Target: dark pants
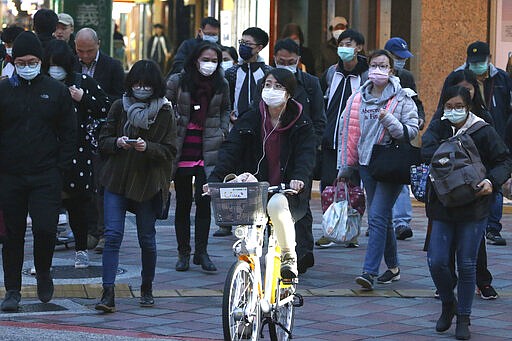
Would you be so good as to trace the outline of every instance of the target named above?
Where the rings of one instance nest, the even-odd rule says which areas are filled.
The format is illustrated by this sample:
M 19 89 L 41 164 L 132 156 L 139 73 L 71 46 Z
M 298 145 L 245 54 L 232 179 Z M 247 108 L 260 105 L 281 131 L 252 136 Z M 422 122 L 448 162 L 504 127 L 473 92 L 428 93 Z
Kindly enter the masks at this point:
M 55 168 L 37 174 L 27 175 L 20 175 L 0 174 L 0 187 L 1 203 L 4 213 L 4 217 L 8 232 L 8 240 L 3 244 L 2 253 L 4 276 L 5 290 L 21 290 L 21 274 L 23 263 L 27 213 L 31 216 L 32 222 L 34 265 L 38 275 L 49 275 L 55 245 L 59 211 L 61 207 L 61 200 L 62 178 L 59 170 Z
M 299 260 L 307 254 L 309 253 L 313 254 L 314 244 L 314 240 L 313 236 L 312 227 L 313 220 L 312 213 L 310 208 L 309 199 L 306 214 L 299 220 L 295 222 L 296 240 L 296 249 L 297 259 Z M 311 193 L 311 186 L 309 186 L 309 191 L 308 196 L 310 199 Z
M 319 190 L 324 191 L 325 187 L 333 185 L 334 181 L 337 176 L 337 150 L 333 149 L 322 149 L 321 184 L 320 182 L 321 189 Z
M 190 226 L 191 222 L 190 217 L 192 202 L 194 200 L 196 206 L 195 221 L 195 254 L 206 253 L 211 219 L 210 199 L 209 196 L 202 196 L 202 187 L 206 182 L 206 176 L 202 167 L 197 167 L 194 169 L 185 169 L 179 168 L 176 173 L 174 180 L 176 195 L 175 224 L 176 235 L 178 244 L 178 251 L 180 255 L 188 255 L 191 253 L 190 238 Z M 194 190 L 192 184 L 192 176 L 195 176 Z
M 103 237 L 104 229 L 104 191 L 99 181 L 101 170 L 105 162 L 105 160 L 99 155 L 94 154 L 92 159 L 93 167 L 93 191 L 94 193 L 91 200 L 87 203 L 87 210 L 88 232 L 92 235 L 98 238 Z
M 69 218 L 69 224 L 73 233 L 75 241 L 75 251 L 82 251 L 87 250 L 88 215 L 88 209 L 91 204 L 91 199 L 90 195 L 86 193 L 86 194 L 77 195 L 64 199 L 63 200 L 63 204 L 68 212 Z

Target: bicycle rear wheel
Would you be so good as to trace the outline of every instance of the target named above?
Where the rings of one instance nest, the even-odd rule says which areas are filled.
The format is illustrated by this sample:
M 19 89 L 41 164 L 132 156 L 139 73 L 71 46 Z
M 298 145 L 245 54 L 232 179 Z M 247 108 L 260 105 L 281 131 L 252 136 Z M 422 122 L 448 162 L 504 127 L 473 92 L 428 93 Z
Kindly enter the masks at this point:
M 296 284 L 284 285 L 281 282 L 278 288 L 278 294 L 279 300 L 276 302 L 278 303 L 273 314 L 272 322 L 269 325 L 270 340 L 275 341 L 285 341 L 289 340 L 293 329 L 295 314 L 295 307 L 292 300 L 283 305 L 279 305 L 279 301 L 288 298 L 295 293 L 296 288 Z
M 248 263 L 243 261 L 238 261 L 233 264 L 228 273 L 225 283 L 223 295 L 222 317 L 223 325 L 224 340 L 228 341 L 239 340 L 258 340 L 261 321 L 261 313 L 259 301 L 253 303 L 253 291 L 257 289 L 253 273 Z

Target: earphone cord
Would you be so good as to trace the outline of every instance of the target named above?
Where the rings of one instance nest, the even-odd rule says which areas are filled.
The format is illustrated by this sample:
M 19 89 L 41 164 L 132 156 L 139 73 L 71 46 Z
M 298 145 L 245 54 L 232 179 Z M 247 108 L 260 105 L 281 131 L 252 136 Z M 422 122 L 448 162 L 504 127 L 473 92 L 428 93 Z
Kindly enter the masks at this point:
M 279 122 L 280 118 L 286 107 L 286 104 L 282 109 L 278 117 L 278 121 L 276 125 L 273 128 L 267 136 L 266 131 L 266 119 L 267 115 L 266 108 L 265 109 L 263 123 L 264 139 L 262 144 L 263 152 L 262 156 L 259 160 L 257 164 L 257 169 L 254 175 L 256 176 L 259 173 L 260 169 L 261 162 L 262 162 L 266 155 L 266 150 L 265 145 L 268 139 L 272 133 L 276 130 L 279 125 Z

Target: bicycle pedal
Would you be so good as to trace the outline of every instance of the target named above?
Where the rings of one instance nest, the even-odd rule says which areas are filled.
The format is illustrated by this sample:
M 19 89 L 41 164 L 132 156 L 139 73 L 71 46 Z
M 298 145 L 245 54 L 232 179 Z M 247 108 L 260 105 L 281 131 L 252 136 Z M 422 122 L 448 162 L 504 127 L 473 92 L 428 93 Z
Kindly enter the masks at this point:
M 292 303 L 294 307 L 302 307 L 304 304 L 304 299 L 302 295 L 300 294 L 296 293 L 294 294 L 294 298 L 292 302 Z
M 297 284 L 298 282 L 298 278 L 287 279 L 281 278 L 281 283 L 286 286 L 289 285 Z

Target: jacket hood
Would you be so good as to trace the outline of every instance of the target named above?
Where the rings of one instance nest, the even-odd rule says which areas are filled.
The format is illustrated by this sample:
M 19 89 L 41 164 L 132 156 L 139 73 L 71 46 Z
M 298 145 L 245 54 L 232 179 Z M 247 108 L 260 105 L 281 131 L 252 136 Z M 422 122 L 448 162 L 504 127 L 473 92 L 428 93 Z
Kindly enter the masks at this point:
M 401 89 L 402 89 L 400 83 L 399 78 L 390 74 L 388 85 L 385 88 L 380 98 L 376 98 L 371 95 L 371 91 L 373 84 L 371 80 L 367 80 L 362 86 L 360 92 L 361 90 L 362 100 L 363 102 L 369 104 L 380 105 L 388 101 L 392 97 L 398 95 Z
M 303 110 L 303 106 L 298 102 L 294 99 L 290 99 L 288 103 L 285 111 L 281 120 L 282 126 L 276 131 L 283 132 L 292 128 L 299 118 Z M 266 105 L 262 99 L 259 104 L 260 110 L 262 121 L 268 110 Z

